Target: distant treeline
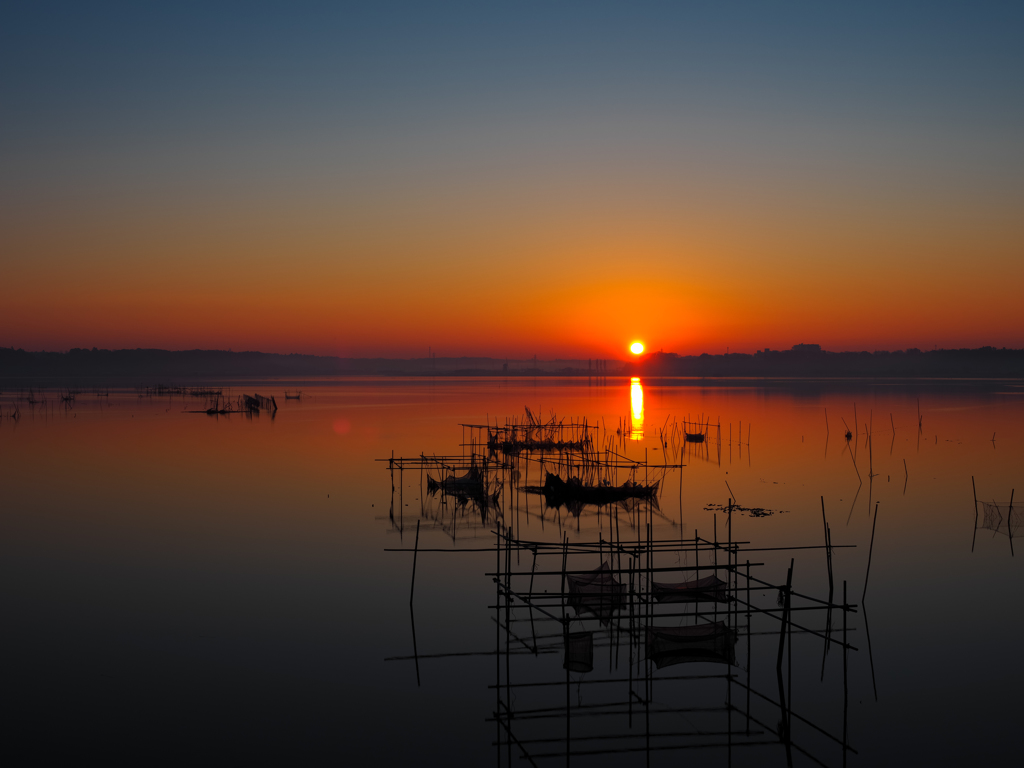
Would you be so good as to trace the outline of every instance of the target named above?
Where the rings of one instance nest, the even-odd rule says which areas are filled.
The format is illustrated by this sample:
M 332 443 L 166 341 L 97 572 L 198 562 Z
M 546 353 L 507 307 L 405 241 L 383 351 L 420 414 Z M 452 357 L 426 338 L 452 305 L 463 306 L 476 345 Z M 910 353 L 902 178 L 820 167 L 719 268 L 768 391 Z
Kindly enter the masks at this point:
M 214 350 L 171 351 L 155 349 L 73 349 L 67 352 L 30 352 L 20 349 L 0 348 L 0 380 L 18 380 L 27 386 L 54 380 L 99 381 L 138 384 L 204 379 L 304 377 L 359 375 L 521 375 L 587 375 L 588 371 L 598 372 L 598 360 L 508 360 L 492 358 L 443 358 L 437 357 L 406 359 L 359 358 Z M 607 361 L 606 367 L 618 372 L 622 369 L 621 361 Z
M 739 353 L 719 355 L 680 356 L 676 354 L 659 352 L 646 356 L 632 366 L 635 373 L 652 376 L 709 377 L 737 377 L 856 378 L 865 377 L 900 378 L 1024 378 L 1024 350 L 988 347 L 973 349 L 945 349 L 926 351 L 911 349 L 898 351 L 852 352 L 828 352 L 813 344 L 801 344 L 784 351 L 766 349 L 752 354 Z
M 213 350 L 172 351 L 152 349 L 103 350 L 73 349 L 67 352 L 28 352 L 20 349 L 0 348 L 0 380 L 26 386 L 59 382 L 147 384 L 197 380 L 370 375 L 397 376 L 461 375 L 472 376 L 594 376 L 623 374 L 673 377 L 854 378 L 1024 378 L 1024 350 L 990 348 L 922 351 L 915 349 L 893 352 L 828 352 L 815 345 L 798 345 L 787 351 L 764 350 L 751 354 L 681 356 L 660 351 L 628 364 L 615 360 L 506 360 L 495 358 L 429 358 L 408 359 L 358 358 Z

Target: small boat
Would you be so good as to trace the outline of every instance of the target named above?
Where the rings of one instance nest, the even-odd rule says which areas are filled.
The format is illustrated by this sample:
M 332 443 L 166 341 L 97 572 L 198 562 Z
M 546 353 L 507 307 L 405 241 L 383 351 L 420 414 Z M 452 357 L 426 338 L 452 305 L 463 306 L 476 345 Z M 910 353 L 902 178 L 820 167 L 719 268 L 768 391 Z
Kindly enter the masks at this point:
M 485 496 L 485 479 L 483 474 L 478 468 L 474 467 L 461 476 L 449 476 L 440 481 L 435 480 L 428 473 L 427 478 L 428 491 L 432 493 L 441 490 L 445 493 L 470 497 Z
M 664 627 L 646 626 L 646 656 L 652 660 L 659 669 L 681 663 L 696 662 L 705 662 L 735 664 L 735 645 L 737 638 L 736 633 L 722 622 L 714 622 L 685 627 Z
M 703 443 L 705 440 L 705 435 L 702 433 L 692 433 L 684 432 L 686 442 L 695 443 Z
M 291 394 L 287 391 L 285 391 L 285 400 L 300 400 L 302 397 L 302 392 L 300 391 L 295 394 Z
M 593 486 L 583 484 L 581 480 L 572 478 L 564 482 L 559 476 L 547 473 L 544 486 L 526 488 L 528 492 L 541 493 L 546 497 L 549 506 L 556 506 L 570 502 L 580 502 L 586 504 L 604 505 L 632 498 L 655 498 L 658 487 L 658 481 L 647 486 L 626 480 L 621 486 L 603 485 Z
M 699 602 L 728 602 L 729 598 L 726 591 L 728 584 L 716 576 L 712 575 L 699 579 L 682 583 L 653 582 L 652 588 L 653 595 L 658 602 L 694 603 Z

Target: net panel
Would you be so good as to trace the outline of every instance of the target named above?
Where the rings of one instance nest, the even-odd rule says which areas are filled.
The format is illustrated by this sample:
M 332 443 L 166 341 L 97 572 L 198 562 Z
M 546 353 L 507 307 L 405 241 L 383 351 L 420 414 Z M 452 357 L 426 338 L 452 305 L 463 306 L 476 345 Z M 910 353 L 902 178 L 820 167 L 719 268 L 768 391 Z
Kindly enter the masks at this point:
M 1006 535 L 1017 536 L 1024 516 L 1024 510 L 1020 509 L 1020 504 L 1016 504 L 981 501 L 982 513 L 978 527 Z

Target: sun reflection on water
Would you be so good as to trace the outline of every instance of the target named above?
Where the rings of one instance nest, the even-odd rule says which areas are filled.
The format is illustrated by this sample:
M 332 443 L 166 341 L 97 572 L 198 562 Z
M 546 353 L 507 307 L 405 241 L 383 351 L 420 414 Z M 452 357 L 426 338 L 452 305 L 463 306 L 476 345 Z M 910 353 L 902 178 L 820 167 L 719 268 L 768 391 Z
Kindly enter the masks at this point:
M 630 397 L 631 401 L 631 428 L 630 437 L 635 440 L 640 440 L 643 438 L 644 416 L 643 388 L 639 378 L 633 377 L 631 380 Z

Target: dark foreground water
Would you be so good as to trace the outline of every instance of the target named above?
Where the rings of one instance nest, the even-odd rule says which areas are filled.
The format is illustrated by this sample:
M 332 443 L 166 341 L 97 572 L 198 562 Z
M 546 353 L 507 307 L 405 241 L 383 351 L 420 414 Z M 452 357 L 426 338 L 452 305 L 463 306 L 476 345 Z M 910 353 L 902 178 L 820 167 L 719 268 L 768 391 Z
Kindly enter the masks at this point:
M 82 391 L 70 407 L 52 390 L 33 405 L 9 387 L 0 398 L 0 594 L 4 749 L 40 763 L 92 757 L 140 762 L 418 764 L 515 765 L 564 765 L 566 706 L 571 711 L 573 765 L 767 765 L 843 765 L 844 713 L 849 765 L 1017 763 L 1020 757 L 1024 559 L 1011 556 L 1011 493 L 1024 488 L 1024 390 L 1017 384 L 698 386 L 643 381 L 643 440 L 615 435 L 623 423 L 641 429 L 631 383 L 364 380 L 306 383 L 302 401 L 283 400 L 286 383 L 232 384 L 232 391 L 276 396 L 277 418 L 192 414 L 201 399 L 111 390 L 105 397 Z M 835 546 L 833 566 L 837 594 L 844 579 L 856 611 L 848 616 L 847 688 L 844 696 L 842 652 L 813 634 L 794 631 L 783 669 L 790 716 L 788 759 L 776 668 L 779 621 L 768 616 L 737 617 L 736 666 L 699 662 L 652 670 L 650 679 L 605 688 L 599 681 L 647 674 L 641 651 L 616 629 L 597 626 L 593 671 L 565 675 L 558 623 L 530 624 L 521 608 L 496 616 L 494 531 L 507 524 L 521 540 L 636 541 L 638 517 L 586 508 L 579 517 L 513 490 L 543 480 L 540 474 L 508 483 L 497 509 L 439 508 L 437 497 L 423 496 L 419 471 L 395 475 L 395 497 L 385 457 L 463 453 L 464 424 L 523 415 L 524 407 L 603 425 L 598 437 L 634 459 L 671 464 L 655 434 L 667 423 L 705 415 L 715 425 L 705 446 L 682 446 L 685 469 L 665 472 L 653 539 L 727 538 L 726 515 L 707 508 L 730 499 L 773 514 L 733 513 L 732 532 L 761 580 L 781 585 L 792 557 L 794 590 L 827 599 L 827 566 L 823 549 L 776 550 L 823 544 L 822 501 Z M 421 549 L 481 549 L 477 552 L 420 552 L 410 612 L 411 553 L 389 551 L 413 546 L 418 519 Z M 694 565 L 692 552 L 659 554 L 658 567 Z M 533 568 L 530 552 L 514 552 L 510 564 L 523 573 Z M 819 632 L 826 624 L 820 611 L 793 620 Z M 774 609 L 777 591 L 765 588 L 751 600 Z M 600 556 L 579 555 L 569 567 L 596 568 Z M 558 577 L 540 576 L 534 590 L 559 590 Z M 539 571 L 562 568 L 557 554 L 540 560 Z M 741 681 L 755 690 L 750 711 Z

